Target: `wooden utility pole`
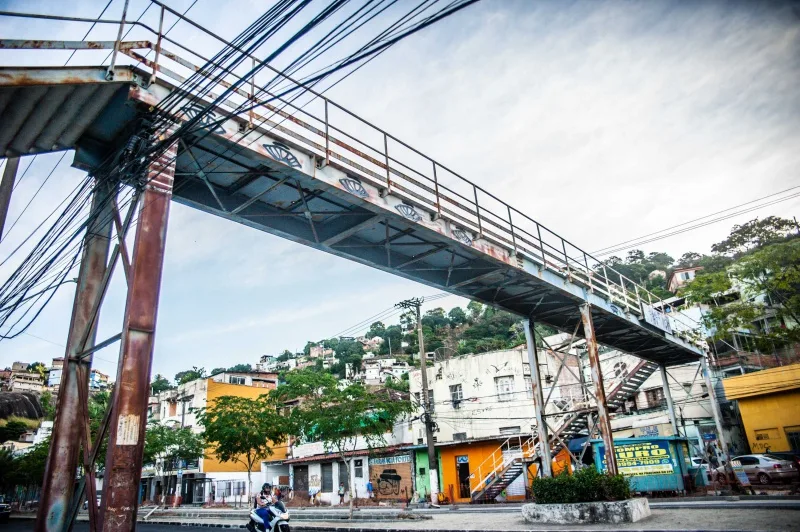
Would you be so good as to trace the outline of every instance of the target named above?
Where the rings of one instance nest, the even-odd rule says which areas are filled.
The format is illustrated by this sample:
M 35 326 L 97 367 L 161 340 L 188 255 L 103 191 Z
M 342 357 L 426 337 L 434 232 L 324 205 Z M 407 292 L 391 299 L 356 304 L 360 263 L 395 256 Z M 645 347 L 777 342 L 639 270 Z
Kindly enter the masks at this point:
M 434 423 L 431 416 L 434 406 L 430 398 L 427 375 L 427 362 L 424 347 L 424 339 L 421 320 L 420 307 L 424 300 L 420 298 L 414 298 L 400 302 L 396 306 L 400 308 L 414 309 L 416 317 L 416 329 L 417 327 L 422 383 L 422 392 L 421 403 L 424 409 L 421 419 L 425 423 L 428 458 L 429 478 L 431 493 L 431 503 L 437 506 L 439 489 L 438 476 L 438 463 L 433 436 Z

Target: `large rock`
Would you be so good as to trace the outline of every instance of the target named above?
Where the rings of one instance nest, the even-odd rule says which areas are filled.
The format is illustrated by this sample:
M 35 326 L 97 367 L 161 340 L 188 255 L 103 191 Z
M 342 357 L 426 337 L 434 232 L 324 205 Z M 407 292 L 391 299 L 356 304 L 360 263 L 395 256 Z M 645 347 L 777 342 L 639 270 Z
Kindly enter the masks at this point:
M 652 515 L 647 498 L 636 498 L 623 501 L 562 504 L 527 504 L 522 507 L 523 518 L 529 523 L 545 524 L 624 523 L 636 522 Z
M 31 419 L 38 419 L 43 417 L 43 413 L 39 398 L 35 394 L 28 392 L 0 392 L 0 419 L 6 419 L 13 416 Z

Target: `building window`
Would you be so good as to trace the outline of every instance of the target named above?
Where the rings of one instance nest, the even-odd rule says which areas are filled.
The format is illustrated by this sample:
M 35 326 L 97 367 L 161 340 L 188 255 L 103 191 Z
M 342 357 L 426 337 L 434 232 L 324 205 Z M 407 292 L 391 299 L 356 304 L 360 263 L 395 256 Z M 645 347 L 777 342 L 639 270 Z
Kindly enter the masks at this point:
M 514 376 L 505 376 L 503 377 L 496 377 L 495 380 L 496 389 L 498 397 L 498 401 L 504 402 L 513 400 Z
M 246 378 L 245 377 L 237 376 L 230 376 L 229 378 L 229 382 L 230 384 L 243 385 L 245 384 Z
M 363 478 L 363 460 L 354 460 L 354 474 L 356 478 Z
M 662 406 L 664 402 L 664 390 L 660 387 L 645 391 L 645 395 L 647 400 L 648 406 L 649 408 L 655 407 Z
M 525 376 L 524 379 L 524 383 L 526 390 L 526 395 L 527 399 L 533 399 L 534 395 L 533 393 L 533 389 L 532 378 L 529 376 Z
M 463 393 L 461 384 L 456 384 L 449 387 L 450 392 L 451 400 L 455 409 L 459 404 L 463 399 Z
M 499 430 L 500 435 L 511 435 L 518 434 L 522 431 L 520 426 L 514 426 L 512 427 L 501 427 Z
M 468 438 L 466 432 L 461 432 L 459 433 L 453 433 L 453 440 L 456 441 L 464 441 Z

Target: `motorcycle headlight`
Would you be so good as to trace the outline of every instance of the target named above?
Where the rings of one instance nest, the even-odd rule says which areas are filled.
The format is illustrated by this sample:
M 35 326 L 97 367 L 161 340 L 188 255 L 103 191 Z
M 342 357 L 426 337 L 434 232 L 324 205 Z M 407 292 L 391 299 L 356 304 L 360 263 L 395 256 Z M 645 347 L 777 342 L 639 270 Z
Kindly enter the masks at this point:
M 280 514 L 280 518 L 283 520 L 289 520 L 289 516 L 288 512 L 284 512 Z

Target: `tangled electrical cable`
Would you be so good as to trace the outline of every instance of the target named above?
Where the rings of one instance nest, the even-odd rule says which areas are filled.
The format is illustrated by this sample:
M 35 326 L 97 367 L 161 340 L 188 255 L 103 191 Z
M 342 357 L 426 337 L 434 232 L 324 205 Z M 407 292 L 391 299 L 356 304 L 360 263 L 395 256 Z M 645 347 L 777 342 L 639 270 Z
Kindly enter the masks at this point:
M 186 151 L 214 132 L 219 123 L 211 117 L 230 96 L 265 69 L 274 72 L 271 78 L 251 99 L 222 114 L 222 121 L 290 95 L 293 101 L 310 90 L 318 98 L 318 94 L 310 89 L 337 72 L 346 72 L 339 82 L 365 63 L 404 38 L 472 4 L 478 0 L 453 0 L 446 4 L 441 0 L 424 0 L 355 50 L 297 82 L 290 77 L 341 43 L 344 39 L 374 20 L 394 4 L 397 0 L 366 0 L 288 63 L 288 73 L 274 68 L 269 64 L 344 9 L 351 0 L 331 0 L 311 13 L 311 0 L 279 0 L 150 111 L 138 115 L 131 135 L 110 152 L 106 157 L 76 188 L 66 201 L 67 205 L 28 254 L 0 287 L 0 328 L 6 331 L 0 335 L 0 340 L 13 338 L 26 331 L 47 305 L 75 267 L 83 249 L 82 235 L 97 228 L 110 227 L 111 207 L 124 184 L 132 188 L 127 197 L 117 208 L 134 207 L 134 200 L 149 181 L 159 176 L 147 173 L 153 161 L 163 159 L 168 149 L 180 141 Z M 225 80 L 248 59 L 262 54 L 249 71 L 231 83 Z M 308 20 L 286 38 L 279 38 L 303 13 L 310 13 Z M 220 85 L 227 88 L 218 95 L 211 92 Z M 21 245 L 5 259 L 4 264 L 20 249 Z M 52 213 L 34 231 L 31 236 L 50 218 Z M 261 49 L 270 46 L 270 51 L 264 55 Z M 188 114 L 187 107 L 198 111 Z M 205 165 L 218 159 L 219 154 Z

